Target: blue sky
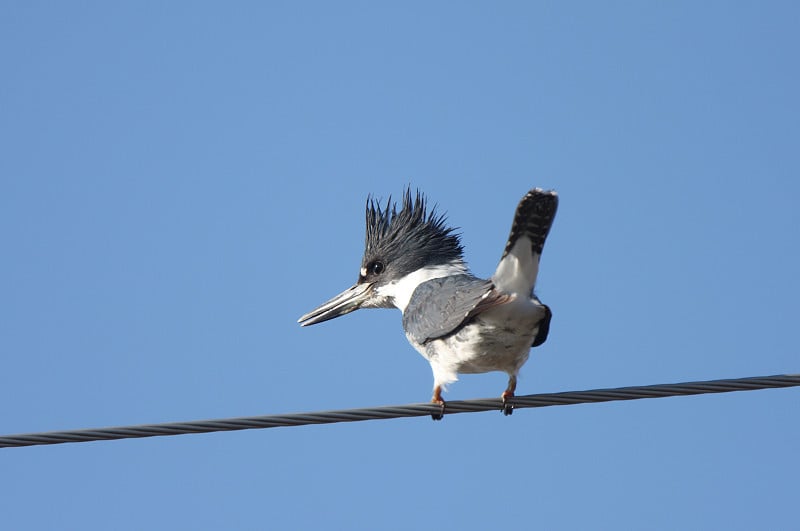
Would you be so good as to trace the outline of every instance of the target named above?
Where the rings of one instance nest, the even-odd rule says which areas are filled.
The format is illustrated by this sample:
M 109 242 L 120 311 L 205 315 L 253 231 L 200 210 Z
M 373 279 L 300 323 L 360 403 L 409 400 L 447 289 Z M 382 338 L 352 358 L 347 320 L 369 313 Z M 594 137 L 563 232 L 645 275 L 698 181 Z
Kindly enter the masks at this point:
M 555 312 L 550 337 L 523 368 L 520 394 L 799 372 L 796 340 L 800 228 L 799 9 L 794 2 L 508 2 L 410 3 L 10 2 L 0 15 L 0 245 L 0 417 L 2 434 L 421 402 L 430 397 L 431 369 L 404 339 L 398 311 L 364 311 L 303 330 L 295 319 L 355 281 L 362 253 L 364 200 L 418 186 L 460 227 L 472 271 L 488 277 L 500 257 L 518 198 L 535 185 L 560 191 L 560 209 L 543 257 L 537 293 Z M 8 529 L 313 529 L 620 529 L 788 529 L 796 525 L 798 460 L 797 389 L 605 404 L 452 416 L 437 424 L 426 418 L 0 450 L 0 513 Z M 452 400 L 500 395 L 504 374 L 467 375 L 446 394 Z

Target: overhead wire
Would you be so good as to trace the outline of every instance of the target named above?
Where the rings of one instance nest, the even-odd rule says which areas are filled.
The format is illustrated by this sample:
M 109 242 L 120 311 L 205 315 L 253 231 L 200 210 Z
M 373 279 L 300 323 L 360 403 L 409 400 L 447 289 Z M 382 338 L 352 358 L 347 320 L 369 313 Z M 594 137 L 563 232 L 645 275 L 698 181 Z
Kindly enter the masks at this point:
M 183 422 L 178 422 L 34 433 L 0 436 L 0 448 L 110 440 L 227 431 L 322 424 L 436 415 L 442 411 L 439 405 L 428 403 L 413 404 L 312 412 L 243 417 Z M 513 397 L 510 401 L 514 409 L 535 408 L 566 405 L 695 395 L 800 386 L 800 374 L 786 374 L 760 377 L 752 377 L 588 390 L 538 394 Z M 451 401 L 446 402 L 445 415 L 500 410 L 504 407 L 502 400 L 498 398 Z

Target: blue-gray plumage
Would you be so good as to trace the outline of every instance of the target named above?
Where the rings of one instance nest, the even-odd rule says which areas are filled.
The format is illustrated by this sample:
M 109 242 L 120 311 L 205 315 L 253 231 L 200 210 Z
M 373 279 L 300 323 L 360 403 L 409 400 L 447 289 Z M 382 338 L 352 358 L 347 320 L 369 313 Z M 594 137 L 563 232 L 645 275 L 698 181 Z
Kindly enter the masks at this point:
M 421 284 L 416 288 L 403 316 L 402 323 L 406 334 L 416 342 L 423 344 L 450 334 L 463 325 L 475 314 L 485 309 L 487 296 L 494 289 L 491 281 L 464 274 L 432 279 Z M 498 300 L 494 296 L 491 301 Z
M 433 401 L 445 407 L 441 394 L 446 385 L 457 380 L 458 373 L 507 372 L 509 383 L 503 395 L 504 402 L 514 395 L 519 369 L 527 361 L 530 347 L 540 345 L 547 339 L 552 313 L 533 293 L 542 249 L 555 215 L 558 201 L 557 193 L 536 188 L 525 195 L 517 208 L 510 235 L 499 264 L 491 280 L 480 279 L 470 273 L 464 261 L 459 237 L 433 209 L 427 211 L 425 197 L 418 192 L 414 198 L 408 189 L 404 194 L 400 211 L 389 199 L 384 209 L 373 199 L 367 200 L 365 249 L 358 281 L 354 286 L 299 319 L 303 326 L 326 321 L 361 308 L 398 308 L 403 312 L 402 324 L 408 340 L 430 363 L 434 376 Z M 508 415 L 512 408 L 508 403 L 504 410 Z

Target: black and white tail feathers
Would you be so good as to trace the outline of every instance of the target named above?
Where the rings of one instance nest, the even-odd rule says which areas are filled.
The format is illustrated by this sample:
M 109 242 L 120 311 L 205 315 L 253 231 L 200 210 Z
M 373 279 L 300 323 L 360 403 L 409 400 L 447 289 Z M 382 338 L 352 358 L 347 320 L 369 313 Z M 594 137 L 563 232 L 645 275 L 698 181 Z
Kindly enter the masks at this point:
M 527 193 L 520 202 L 516 211 L 509 238 L 504 251 L 503 258 L 510 252 L 521 236 L 527 236 L 530 240 L 533 253 L 541 255 L 544 244 L 553 222 L 558 204 L 558 197 L 556 191 L 546 191 L 536 188 Z
M 535 188 L 527 193 L 520 202 L 517 208 L 508 241 L 497 269 L 492 279 L 499 290 L 528 296 L 532 293 L 538 272 L 539 261 L 545 241 L 554 220 L 558 204 L 557 192 Z

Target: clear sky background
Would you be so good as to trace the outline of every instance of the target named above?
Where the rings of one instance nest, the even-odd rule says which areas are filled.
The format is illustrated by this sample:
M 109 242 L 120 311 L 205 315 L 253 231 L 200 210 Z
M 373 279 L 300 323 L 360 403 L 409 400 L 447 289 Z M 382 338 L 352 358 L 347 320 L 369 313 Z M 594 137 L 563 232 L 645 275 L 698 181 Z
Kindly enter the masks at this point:
M 550 337 L 523 368 L 519 394 L 800 372 L 797 342 L 800 198 L 800 8 L 796 2 L 114 2 L 6 2 L 0 10 L 0 434 L 411 403 L 429 400 L 432 379 L 428 363 L 405 342 L 398 310 L 364 311 L 303 330 L 297 317 L 354 283 L 361 261 L 365 196 L 397 196 L 407 184 L 422 189 L 460 229 L 473 272 L 489 277 L 501 255 L 518 199 L 533 186 L 558 189 L 561 206 L 544 253 L 537 293 L 555 312 Z M 790 389 L 527 410 L 451 416 L 438 424 L 424 418 L 0 450 L 0 516 L 4 529 L 756 529 L 797 528 L 800 390 Z M 459 399 L 499 396 L 504 374 L 465 375 L 445 397 Z

